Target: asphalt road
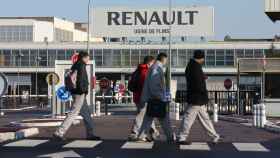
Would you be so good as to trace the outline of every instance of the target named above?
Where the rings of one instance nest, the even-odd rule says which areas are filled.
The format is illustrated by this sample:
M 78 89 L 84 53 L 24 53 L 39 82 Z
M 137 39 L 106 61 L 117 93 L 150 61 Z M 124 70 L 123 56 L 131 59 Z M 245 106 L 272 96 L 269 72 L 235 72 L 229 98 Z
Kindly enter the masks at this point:
M 40 139 L 42 140 L 24 140 L 13 142 L 8 142 L 4 144 L 1 144 L 0 152 L 1 158 L 26 158 L 49 157 L 57 158 L 70 157 L 97 158 L 170 158 L 225 158 L 265 158 L 279 158 L 280 152 L 280 142 L 267 144 L 267 143 L 226 143 L 222 143 L 217 145 L 213 145 L 205 143 L 195 143 L 191 146 L 181 146 L 174 144 L 168 144 L 164 142 L 155 142 L 154 144 L 148 143 L 130 143 L 123 140 L 106 140 L 101 142 L 74 140 L 60 143 Z

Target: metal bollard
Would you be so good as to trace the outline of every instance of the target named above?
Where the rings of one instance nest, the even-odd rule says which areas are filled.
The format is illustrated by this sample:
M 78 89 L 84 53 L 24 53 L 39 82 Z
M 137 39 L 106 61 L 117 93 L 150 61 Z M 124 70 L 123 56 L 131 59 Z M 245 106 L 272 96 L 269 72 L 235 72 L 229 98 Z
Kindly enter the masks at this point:
M 218 121 L 218 104 L 215 103 L 213 109 L 213 122 L 217 123 Z
M 264 128 L 264 127 L 266 123 L 266 118 L 265 105 L 264 104 L 260 104 L 260 127 L 263 128 Z
M 96 116 L 99 116 L 97 117 L 101 116 L 101 103 L 102 102 L 98 101 L 96 103 Z
M 253 105 L 253 126 L 256 127 L 257 125 L 257 105 L 255 105 L 257 104 Z
M 180 104 L 179 103 L 175 103 L 175 120 L 180 120 L 180 109 L 179 111 L 180 107 Z

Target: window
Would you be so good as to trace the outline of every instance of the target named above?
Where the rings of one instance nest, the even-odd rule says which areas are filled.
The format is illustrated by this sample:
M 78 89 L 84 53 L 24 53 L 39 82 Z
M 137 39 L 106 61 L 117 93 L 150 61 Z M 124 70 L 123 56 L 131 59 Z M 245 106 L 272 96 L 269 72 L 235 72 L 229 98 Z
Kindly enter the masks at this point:
M 224 66 L 225 64 L 225 51 L 221 49 L 222 50 L 216 50 L 216 66 Z
M 139 57 L 140 51 L 138 50 L 132 50 L 131 55 L 131 62 L 132 66 L 136 66 L 140 63 L 139 59 L 140 61 L 140 55 Z
M 48 50 L 48 66 L 53 67 L 55 66 L 55 61 L 57 57 L 56 58 L 57 54 L 56 56 L 56 50 Z
M 47 50 L 40 50 L 39 53 L 39 57 L 40 57 L 38 62 L 39 64 L 39 66 L 47 66 Z
M 113 59 L 112 50 L 110 49 L 104 49 L 103 52 L 103 66 L 107 67 L 111 67 L 113 64 Z
M 129 49 L 126 49 L 122 50 L 122 66 L 129 67 L 131 66 L 130 61 L 130 50 Z
M 184 49 L 179 49 L 178 52 L 178 67 L 185 67 L 187 64 L 187 57 L 186 50 Z
M 121 66 L 121 50 L 117 49 L 119 50 L 113 50 L 113 66 Z
M 265 50 L 261 49 L 257 49 L 255 50 L 254 51 L 254 57 L 256 58 L 260 58 L 264 57 L 263 52 Z
M 65 60 L 66 58 L 65 54 L 65 50 L 58 50 L 57 55 L 57 60 Z
M 34 49 L 36 50 L 31 50 L 30 53 L 30 65 L 32 66 L 36 66 L 37 65 L 37 61 L 39 54 L 38 50 Z
M 225 65 L 228 66 L 234 66 L 234 50 L 226 50 L 225 54 L 226 52 L 225 57 Z
M 143 63 L 145 57 L 149 55 L 149 50 L 142 50 L 144 49 L 140 50 L 141 51 L 140 56 L 140 63 Z
M 172 66 L 175 66 L 176 68 L 177 64 L 177 59 L 178 61 L 177 54 L 177 50 L 172 50 L 171 53 L 171 62 Z M 169 56 L 169 51 L 168 54 Z M 170 58 L 169 57 L 169 59 L 170 59 Z
M 215 50 L 207 50 L 206 53 L 206 63 L 205 63 L 207 67 L 210 67 L 215 66 Z
M 238 49 L 234 51 L 237 53 L 235 53 L 237 58 L 244 58 L 245 57 L 244 54 L 244 50 L 242 49 Z
M 150 55 L 155 57 L 155 59 L 158 55 L 158 52 L 160 51 L 156 50 L 152 49 L 154 50 L 150 50 Z
M 248 58 L 253 58 L 254 57 L 254 53 L 252 49 L 247 49 L 249 50 L 245 50 L 245 57 Z
M 21 54 L 23 55 L 21 58 L 21 66 L 30 66 L 29 61 L 30 63 L 29 56 L 30 58 L 29 50 L 21 50 Z
M 102 66 L 102 50 L 100 49 L 96 49 L 98 50 L 94 50 L 94 57 L 96 66 Z

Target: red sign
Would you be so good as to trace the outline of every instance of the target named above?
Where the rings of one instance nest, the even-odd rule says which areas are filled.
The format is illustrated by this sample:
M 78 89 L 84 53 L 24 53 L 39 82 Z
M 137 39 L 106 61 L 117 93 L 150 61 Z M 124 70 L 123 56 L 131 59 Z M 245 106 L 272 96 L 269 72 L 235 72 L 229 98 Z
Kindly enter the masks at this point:
M 110 80 L 109 80 L 106 78 L 102 78 L 100 81 L 99 85 L 101 89 L 106 89 L 110 88 Z
M 232 88 L 232 80 L 230 79 L 226 79 L 224 82 L 224 87 L 228 90 Z

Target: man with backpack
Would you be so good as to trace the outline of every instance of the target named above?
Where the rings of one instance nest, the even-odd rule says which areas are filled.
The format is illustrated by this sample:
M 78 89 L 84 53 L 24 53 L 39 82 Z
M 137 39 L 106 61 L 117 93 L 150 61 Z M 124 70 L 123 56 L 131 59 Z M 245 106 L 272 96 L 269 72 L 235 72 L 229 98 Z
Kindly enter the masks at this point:
M 78 60 L 72 65 L 69 75 L 66 75 L 65 79 L 65 83 L 66 89 L 67 89 L 71 92 L 74 102 L 71 110 L 68 114 L 66 118 L 61 125 L 55 132 L 53 135 L 54 140 L 56 140 L 60 141 L 64 140 L 64 136 L 65 134 L 71 126 L 76 117 L 80 113 L 83 118 L 86 129 L 87 135 L 87 139 L 90 140 L 100 140 L 100 137 L 98 137 L 94 135 L 94 131 L 93 120 L 92 121 L 90 110 L 87 104 L 86 97 L 88 93 L 89 84 L 86 66 L 89 60 L 89 55 L 87 52 L 81 51 L 78 56 Z
M 220 137 L 218 133 L 216 131 L 213 125 L 207 112 L 206 104 L 208 103 L 208 92 L 206 86 L 205 76 L 203 71 L 202 66 L 203 65 L 205 56 L 203 51 L 201 50 L 196 50 L 194 53 L 194 59 L 191 59 L 186 69 L 185 73 L 187 85 L 187 99 L 188 107 L 186 108 L 184 116 L 181 125 L 178 138 L 178 143 L 181 144 L 186 145 L 190 145 L 191 143 L 192 142 L 186 140 L 189 134 L 191 127 L 198 116 L 199 120 L 204 128 L 212 139 L 212 142 L 215 144 L 219 142 L 220 141 Z
M 145 134 L 147 130 L 149 130 L 154 120 L 154 118 L 158 118 L 159 121 L 161 125 L 166 136 L 168 142 L 174 142 L 175 138 L 171 125 L 169 117 L 167 110 L 168 102 L 169 98 L 167 96 L 166 82 L 164 70 L 164 65 L 166 65 L 167 61 L 167 54 L 163 53 L 161 53 L 157 56 L 157 60 L 155 64 L 153 64 L 149 70 L 145 81 L 141 99 L 142 104 L 143 103 L 147 103 L 147 109 L 146 114 L 144 117 L 143 122 L 138 135 L 138 141 L 146 141 Z
M 155 60 L 156 59 L 152 56 L 146 56 L 143 63 L 138 65 L 138 66 L 134 73 L 133 73 L 128 85 L 128 89 L 133 92 L 133 101 L 136 105 L 137 109 L 137 113 L 132 129 L 131 134 L 130 134 L 128 139 L 131 140 L 136 140 L 141 126 L 143 121 L 143 118 L 146 112 L 146 107 L 145 103 L 141 103 L 142 90 L 143 90 L 145 80 L 148 73 L 149 68 L 154 64 Z M 150 136 L 149 140 L 153 139 L 151 135 L 157 135 L 157 133 L 158 133 L 154 124 L 153 122 L 149 135 Z

